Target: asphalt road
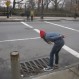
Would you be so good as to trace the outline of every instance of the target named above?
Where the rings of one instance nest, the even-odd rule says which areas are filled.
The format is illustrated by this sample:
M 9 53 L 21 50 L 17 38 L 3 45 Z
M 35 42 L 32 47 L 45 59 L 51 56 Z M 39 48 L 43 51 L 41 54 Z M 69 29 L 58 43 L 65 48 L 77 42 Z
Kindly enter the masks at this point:
M 20 55 L 20 62 L 25 62 L 23 61 L 31 60 L 35 58 L 46 57 L 44 56 L 49 56 L 49 54 L 53 46 L 54 45 L 49 45 L 45 43 L 42 39 L 40 39 L 39 35 L 39 31 L 40 29 L 44 29 L 47 32 L 58 32 L 65 35 L 65 45 L 60 52 L 60 59 L 59 63 L 60 61 L 60 66 L 65 66 L 79 62 L 79 52 L 78 54 L 79 50 L 79 22 L 77 21 L 65 21 L 61 20 L 63 21 L 43 21 L 27 22 L 0 22 L 0 69 L 1 67 L 0 72 L 0 74 L 5 74 L 3 78 L 3 76 L 0 76 L 0 79 L 6 79 L 6 75 L 7 76 L 9 77 L 10 76 L 6 74 L 5 75 L 6 71 L 10 73 L 11 72 L 7 71 L 10 67 L 10 53 L 14 51 L 18 51 Z M 5 71 L 4 69 L 5 67 Z

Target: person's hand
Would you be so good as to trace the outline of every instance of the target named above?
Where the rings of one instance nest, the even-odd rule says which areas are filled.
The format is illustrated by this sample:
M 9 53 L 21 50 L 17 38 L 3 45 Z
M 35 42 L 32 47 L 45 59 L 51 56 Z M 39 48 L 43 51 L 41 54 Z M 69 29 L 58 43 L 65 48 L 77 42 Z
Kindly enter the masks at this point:
M 64 38 L 64 35 L 62 35 L 62 38 Z
M 59 35 L 63 38 L 65 38 L 65 36 L 63 35 Z
M 46 42 L 49 44 L 52 44 L 52 42 L 50 41 Z

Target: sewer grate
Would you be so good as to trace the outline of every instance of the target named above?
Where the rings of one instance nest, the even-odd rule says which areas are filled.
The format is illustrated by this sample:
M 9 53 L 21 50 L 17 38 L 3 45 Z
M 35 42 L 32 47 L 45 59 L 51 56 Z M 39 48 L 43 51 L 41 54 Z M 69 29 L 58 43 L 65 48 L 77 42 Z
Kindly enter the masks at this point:
M 45 58 L 41 58 L 30 61 L 22 63 L 20 63 L 21 69 L 21 74 L 25 76 L 30 76 L 35 75 L 42 72 L 42 69 L 48 66 L 49 58 L 47 57 Z

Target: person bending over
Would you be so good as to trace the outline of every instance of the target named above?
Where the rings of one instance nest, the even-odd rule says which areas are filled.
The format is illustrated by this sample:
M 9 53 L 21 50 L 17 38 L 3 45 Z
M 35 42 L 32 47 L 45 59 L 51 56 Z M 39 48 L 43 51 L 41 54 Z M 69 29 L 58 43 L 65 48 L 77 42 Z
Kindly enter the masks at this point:
M 64 38 L 63 40 L 64 37 L 65 36 L 55 32 L 47 32 L 47 34 L 44 30 L 40 30 L 40 36 L 46 43 L 50 44 L 54 43 L 54 45 L 50 53 L 50 57 L 48 67 L 43 69 L 46 71 L 50 71 L 54 69 L 54 55 L 55 57 L 55 67 L 58 66 L 59 60 L 59 53 L 64 44 Z

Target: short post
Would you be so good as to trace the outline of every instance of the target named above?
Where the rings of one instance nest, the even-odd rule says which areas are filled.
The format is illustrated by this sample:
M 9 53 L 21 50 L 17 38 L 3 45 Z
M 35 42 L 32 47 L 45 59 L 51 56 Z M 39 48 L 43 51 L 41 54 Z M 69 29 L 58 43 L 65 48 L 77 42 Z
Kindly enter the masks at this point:
M 11 69 L 12 75 L 12 79 L 21 79 L 20 69 L 19 58 L 19 53 L 16 51 L 14 51 L 10 53 L 11 61 Z

